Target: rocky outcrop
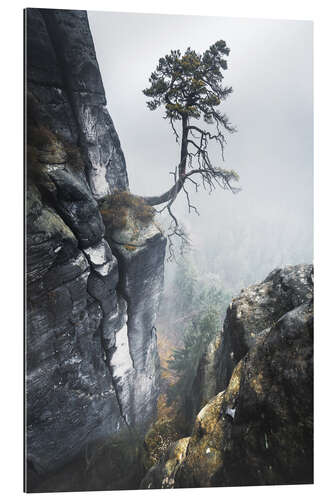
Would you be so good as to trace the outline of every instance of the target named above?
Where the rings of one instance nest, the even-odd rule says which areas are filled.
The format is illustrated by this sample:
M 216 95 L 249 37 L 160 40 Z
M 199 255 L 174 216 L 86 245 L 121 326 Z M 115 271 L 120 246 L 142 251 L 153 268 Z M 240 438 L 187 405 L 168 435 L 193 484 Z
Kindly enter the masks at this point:
M 126 245 L 113 240 L 114 229 L 103 220 L 99 205 L 100 200 L 128 187 L 125 161 L 117 134 L 105 106 L 106 102 L 86 13 L 82 11 L 26 9 L 27 110 L 26 255 L 26 448 L 28 491 L 40 491 L 40 485 L 68 463 L 80 462 L 88 447 L 91 453 L 94 445 L 118 434 L 121 429 L 143 432 L 154 416 L 159 384 L 159 367 L 154 324 L 163 282 L 165 239 L 153 221 L 136 221 L 136 229 L 140 239 L 140 248 L 128 250 Z M 76 470 L 77 484 L 70 486 L 77 490 L 86 472 L 86 464 L 84 460 L 80 474 Z
M 149 469 L 148 473 L 145 476 L 140 485 L 140 489 L 155 489 L 159 488 L 166 489 L 171 489 L 175 487 L 175 476 L 184 460 L 185 459 L 190 437 L 185 437 L 171 444 L 165 457 L 158 463 Z
M 262 283 L 253 285 L 242 291 L 240 295 L 232 301 L 227 311 L 222 333 L 220 346 L 216 354 L 218 368 L 217 377 L 217 392 L 225 389 L 230 379 L 233 370 L 236 365 L 245 355 L 250 348 L 256 344 L 257 340 L 264 336 L 268 329 L 283 315 L 311 298 L 313 293 L 313 265 L 297 265 L 273 270 Z
M 217 379 L 216 375 L 219 369 L 219 362 L 218 355 L 221 343 L 221 336 L 220 331 L 211 341 L 208 345 L 199 363 L 194 381 L 193 382 L 192 388 L 186 402 L 187 412 L 188 415 L 192 415 L 192 419 L 191 424 L 193 425 L 195 417 L 201 408 L 208 403 L 211 398 L 217 394 Z
M 142 487 L 162 488 L 166 483 L 174 487 L 195 487 L 287 484 L 313 483 L 313 266 L 295 266 L 272 272 L 263 283 L 250 287 L 234 300 L 226 320 L 230 343 L 241 358 L 233 369 L 226 388 L 210 400 L 197 415 L 192 433 L 182 456 L 174 468 L 166 471 L 164 460 L 150 469 L 142 483 Z M 229 358 L 222 356 L 219 363 Z
M 106 107 L 106 99 L 86 12 L 55 9 L 26 9 L 27 80 L 29 89 L 52 116 L 52 122 L 48 124 L 52 130 L 72 142 L 79 142 L 85 161 L 85 166 L 88 182 L 93 196 L 97 199 L 112 193 L 116 189 L 128 189 L 128 181 L 125 161 L 117 133 Z

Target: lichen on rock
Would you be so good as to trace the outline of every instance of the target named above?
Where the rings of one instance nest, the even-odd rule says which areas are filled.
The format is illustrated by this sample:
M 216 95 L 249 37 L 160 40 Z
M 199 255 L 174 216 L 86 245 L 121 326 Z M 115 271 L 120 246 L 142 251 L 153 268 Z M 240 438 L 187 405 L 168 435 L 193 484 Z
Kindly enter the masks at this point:
M 241 316 L 243 322 L 249 317 L 249 331 L 259 332 L 256 339 L 235 366 L 225 389 L 212 398 L 198 413 L 187 447 L 186 454 L 172 478 L 172 487 L 238 486 L 313 483 L 313 295 L 312 266 L 296 266 L 273 272 L 263 283 L 243 291 L 234 304 L 246 305 L 246 314 L 229 317 L 229 332 L 238 335 L 239 329 L 232 330 L 233 325 L 237 326 Z M 165 459 L 149 470 L 142 484 L 143 487 L 162 487 L 165 476 Z M 253 320 L 247 296 L 251 298 L 253 308 L 257 311 Z M 277 311 L 264 307 L 269 303 L 276 303 Z M 285 302 L 280 303 L 275 297 L 284 294 Z M 259 314 L 258 303 L 264 311 Z M 290 285 L 282 287 L 281 281 Z M 254 290 L 261 293 L 256 297 Z M 254 325 L 257 318 L 258 330 Z M 223 362 L 223 356 L 217 361 Z
M 98 469 L 89 481 L 86 476 L 86 450 L 97 454 L 102 443 L 108 442 L 129 427 L 142 437 L 155 414 L 159 383 L 159 365 L 154 325 L 163 278 L 165 240 L 149 221 L 148 227 L 140 229 L 140 251 L 131 240 L 120 250 L 109 240 L 98 202 L 116 192 L 129 190 L 125 160 L 113 122 L 106 108 L 106 101 L 86 12 L 82 11 L 43 9 L 26 9 L 25 14 L 27 57 L 26 102 L 27 106 L 27 195 L 26 206 L 27 228 L 27 291 L 26 412 L 27 420 L 26 473 L 28 491 L 54 491 L 61 489 L 99 488 Z M 115 485 L 121 486 L 118 474 Z M 112 479 L 105 483 L 112 488 Z M 152 232 L 155 238 L 150 245 Z

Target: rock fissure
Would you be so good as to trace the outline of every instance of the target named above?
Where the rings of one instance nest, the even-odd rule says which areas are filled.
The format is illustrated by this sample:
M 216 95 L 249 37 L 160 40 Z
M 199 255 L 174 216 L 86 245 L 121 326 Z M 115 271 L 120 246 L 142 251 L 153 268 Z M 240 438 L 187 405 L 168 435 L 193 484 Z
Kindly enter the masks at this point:
M 27 347 L 26 380 L 28 425 L 26 454 L 28 466 L 28 491 L 38 491 L 38 485 L 75 459 L 79 464 L 85 446 L 112 439 L 125 429 L 143 433 L 155 415 L 159 384 L 159 372 L 156 336 L 151 334 L 159 302 L 159 290 L 162 284 L 165 242 L 161 235 L 153 248 L 147 240 L 155 230 L 154 224 L 144 229 L 140 249 L 120 259 L 111 249 L 110 227 L 105 227 L 97 201 L 118 191 L 128 190 L 126 165 L 118 136 L 106 107 L 106 101 L 86 12 L 65 10 L 26 9 L 25 14 L 27 57 L 27 135 L 28 141 L 27 174 Z M 119 278 L 119 273 L 124 277 L 125 288 Z M 120 256 L 127 249 L 119 249 Z
M 181 462 L 172 461 L 172 450 L 180 446 L 182 439 L 173 443 L 166 460 L 164 456 L 148 471 L 141 484 L 142 488 L 168 488 L 296 484 L 313 483 L 313 265 L 297 265 L 275 270 L 262 283 L 251 286 L 241 292 L 228 309 L 223 330 L 218 336 L 226 336 L 227 342 L 220 344 L 216 342 L 217 349 L 212 350 L 215 360 L 216 371 L 210 376 L 215 378 L 215 391 L 221 384 L 221 374 L 225 377 L 223 381 L 224 389 L 205 403 L 197 415 L 194 426 Z M 201 369 L 192 391 L 203 393 L 201 386 L 207 386 L 207 372 Z M 224 363 L 232 363 L 230 378 L 222 368 Z M 202 361 L 209 365 L 212 361 L 206 353 Z M 229 354 L 236 351 L 235 360 Z

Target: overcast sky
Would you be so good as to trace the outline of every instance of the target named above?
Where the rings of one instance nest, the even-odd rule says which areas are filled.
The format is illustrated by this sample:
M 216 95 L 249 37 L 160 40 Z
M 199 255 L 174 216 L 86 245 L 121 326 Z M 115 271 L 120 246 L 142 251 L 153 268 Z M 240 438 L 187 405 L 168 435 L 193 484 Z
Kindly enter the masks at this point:
M 218 39 L 224 39 L 230 49 L 224 84 L 233 86 L 234 92 L 223 106 L 232 123 L 237 127 L 238 132 L 229 137 L 225 152 L 225 167 L 239 172 L 242 192 L 236 196 L 220 190 L 209 196 L 204 191 L 195 197 L 201 216 L 186 217 L 185 200 L 180 198 L 177 202 L 178 213 L 183 217 L 197 247 L 203 249 L 212 244 L 223 246 L 224 235 L 250 233 L 247 244 L 251 247 L 249 252 L 258 247 L 273 257 L 267 266 L 312 261 L 313 201 L 312 31 L 312 22 L 299 21 L 256 20 L 229 18 L 89 12 L 89 20 L 108 102 L 108 108 L 117 129 L 126 159 L 131 191 L 138 194 L 153 195 L 162 193 L 171 183 L 170 173 L 177 163 L 179 151 L 167 121 L 162 119 L 162 111 L 149 111 L 142 90 L 148 86 L 148 79 L 160 58 L 175 48 L 184 51 L 188 46 L 201 53 Z

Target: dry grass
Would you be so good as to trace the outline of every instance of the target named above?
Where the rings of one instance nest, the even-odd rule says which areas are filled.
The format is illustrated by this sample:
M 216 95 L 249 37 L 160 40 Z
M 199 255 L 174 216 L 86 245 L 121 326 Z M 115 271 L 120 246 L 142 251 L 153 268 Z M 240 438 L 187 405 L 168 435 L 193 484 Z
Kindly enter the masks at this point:
M 103 200 L 101 204 L 101 213 L 104 221 L 107 226 L 110 226 L 115 229 L 121 229 L 125 227 L 127 223 L 127 218 L 130 211 L 133 214 L 135 218 L 144 224 L 148 224 L 153 220 L 154 214 L 153 208 L 145 203 L 142 197 L 133 195 L 126 191 L 119 191 Z M 132 248 L 128 248 L 128 250 L 135 250 Z
M 59 142 L 55 134 L 44 126 L 40 125 L 41 126 L 29 126 L 27 130 L 27 144 L 32 147 L 36 148 L 36 150 L 51 152 L 56 152 L 57 148 L 57 143 Z
M 47 163 L 43 159 L 43 154 L 47 153 L 51 154 L 66 153 L 66 160 L 73 168 L 84 169 L 84 164 L 79 147 L 75 144 L 71 143 L 52 131 L 42 123 L 40 110 L 41 106 L 40 102 L 28 91 L 27 98 L 27 154 L 28 172 L 42 167 L 43 163 Z

